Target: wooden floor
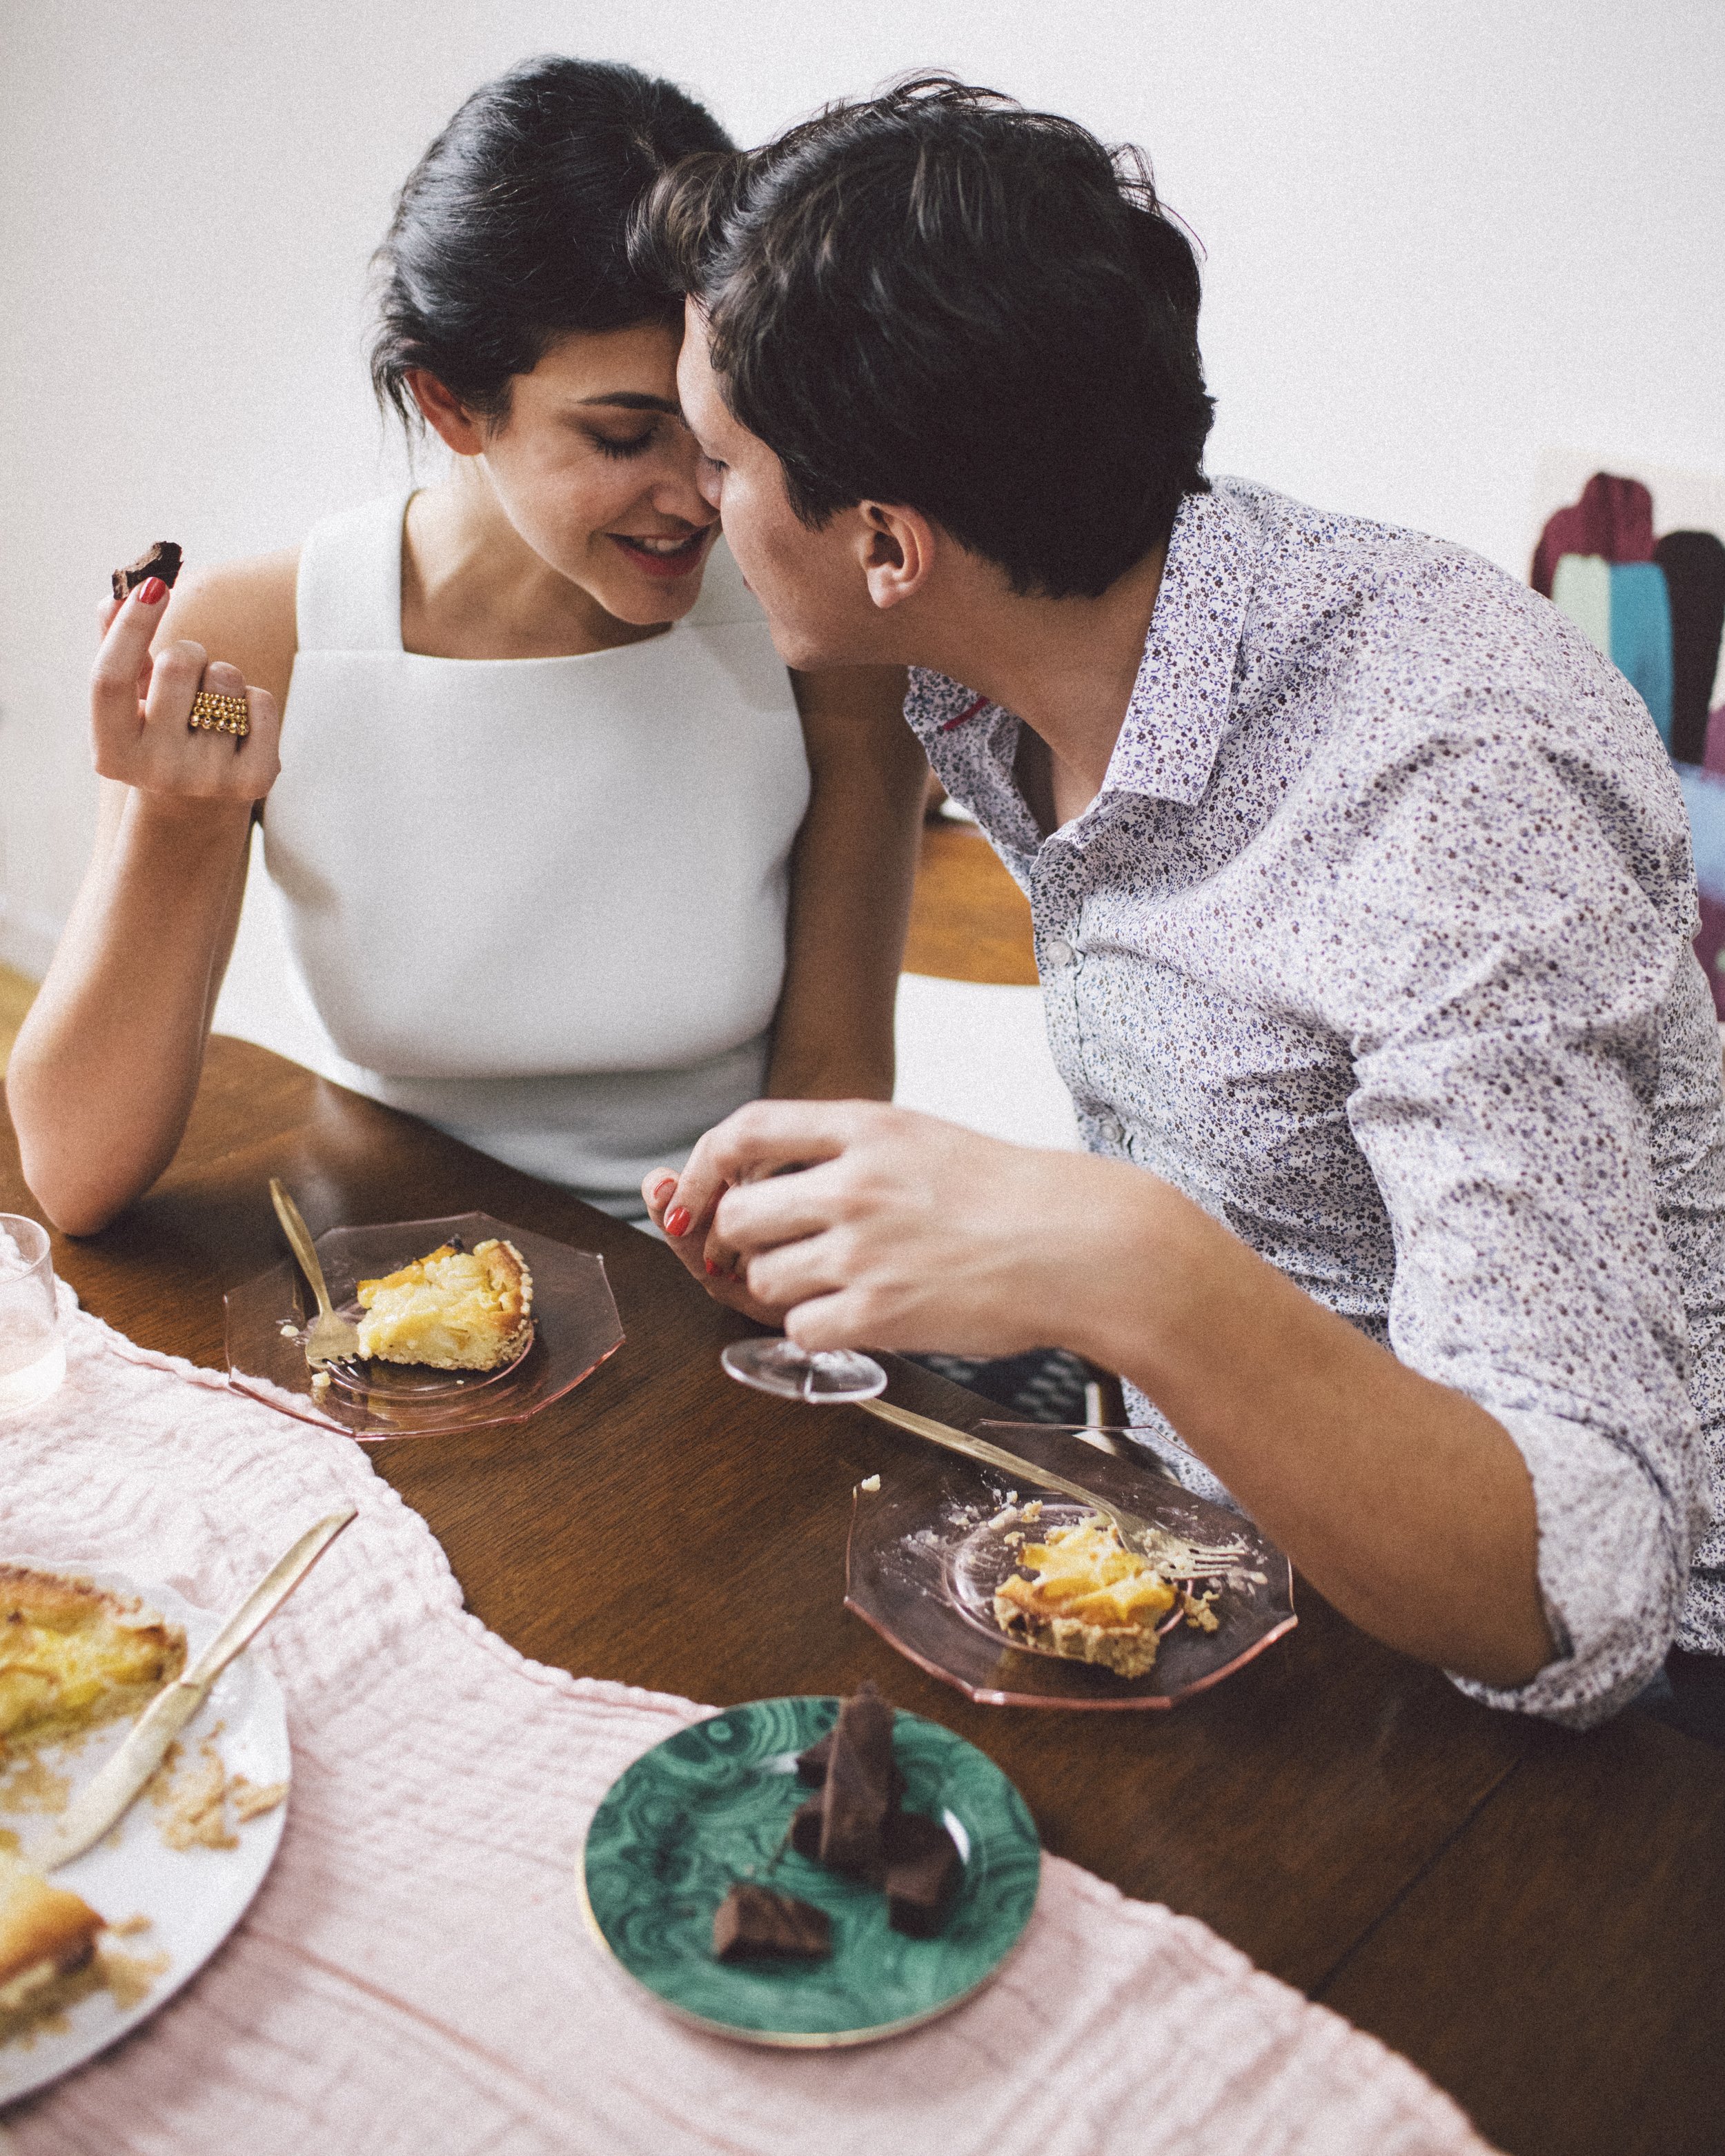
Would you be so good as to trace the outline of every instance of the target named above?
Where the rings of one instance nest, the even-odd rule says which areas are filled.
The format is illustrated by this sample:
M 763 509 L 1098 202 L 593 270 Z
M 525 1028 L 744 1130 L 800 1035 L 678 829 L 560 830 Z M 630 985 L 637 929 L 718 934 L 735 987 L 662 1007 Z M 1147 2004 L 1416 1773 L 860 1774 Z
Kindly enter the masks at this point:
M 1038 983 L 1029 904 L 988 843 L 973 825 L 936 817 L 926 825 L 903 969 L 910 973 L 978 983 L 1034 986 Z
M 0 1072 L 3 1072 L 16 1033 L 35 993 L 35 985 L 13 970 L 0 965 Z

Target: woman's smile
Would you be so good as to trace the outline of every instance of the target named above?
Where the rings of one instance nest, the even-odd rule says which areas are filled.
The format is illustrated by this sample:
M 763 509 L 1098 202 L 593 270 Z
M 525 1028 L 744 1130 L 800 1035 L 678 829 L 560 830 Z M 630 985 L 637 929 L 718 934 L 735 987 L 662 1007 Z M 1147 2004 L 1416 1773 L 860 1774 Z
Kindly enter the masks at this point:
M 678 578 L 697 572 L 702 564 L 709 540 L 718 527 L 714 524 L 681 536 L 612 532 L 606 535 L 620 551 L 646 574 L 659 578 Z

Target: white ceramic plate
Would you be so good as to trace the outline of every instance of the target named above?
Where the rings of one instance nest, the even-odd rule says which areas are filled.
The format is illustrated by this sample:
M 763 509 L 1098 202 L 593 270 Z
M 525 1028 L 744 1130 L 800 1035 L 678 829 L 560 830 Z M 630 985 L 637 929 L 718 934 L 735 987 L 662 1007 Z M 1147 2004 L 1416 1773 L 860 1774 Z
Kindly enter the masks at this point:
M 41 2029 L 0 2046 L 0 2107 L 33 2092 L 107 2047 L 158 2009 L 208 1960 L 243 1916 L 274 1859 L 285 1825 L 285 1802 L 231 1830 L 239 1836 L 235 1848 L 172 1850 L 162 1839 L 159 1811 L 146 1794 L 97 1846 L 53 1875 L 55 1882 L 75 1890 L 112 1925 L 140 1914 L 151 1919 L 149 1928 L 110 1943 L 131 1957 L 167 1956 L 167 1967 L 152 1979 L 146 1996 L 123 2011 L 108 1990 L 98 1990 L 69 2008 L 62 2027 Z M 290 1779 L 290 1760 L 283 1697 L 273 1676 L 244 1652 L 222 1675 L 207 1702 L 178 1738 L 184 1762 L 196 1761 L 203 1740 L 221 1724 L 218 1748 L 228 1774 L 263 1787 Z M 186 1630 L 189 1662 L 219 1628 L 220 1616 L 195 1607 L 174 1592 L 105 1568 L 21 1557 L 4 1561 L 90 1579 L 103 1588 L 133 1596 Z M 74 1794 L 116 1749 L 131 1725 L 123 1720 L 91 1732 L 79 1746 L 47 1746 L 31 1756 L 70 1780 Z M 55 1823 L 50 1815 L 3 1810 L 0 1824 L 17 1835 L 26 1858 Z

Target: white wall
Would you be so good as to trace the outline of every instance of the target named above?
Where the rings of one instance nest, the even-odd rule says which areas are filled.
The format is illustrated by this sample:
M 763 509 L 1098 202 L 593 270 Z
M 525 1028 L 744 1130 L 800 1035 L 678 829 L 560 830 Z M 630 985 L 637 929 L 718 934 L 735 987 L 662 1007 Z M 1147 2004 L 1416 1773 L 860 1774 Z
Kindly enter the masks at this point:
M 1725 490 L 1725 9 L 1715 0 L 880 0 L 870 9 L 780 0 L 300 0 L 292 7 L 172 0 L 130 8 L 3 0 L 0 20 L 0 957 L 39 970 L 76 884 L 90 827 L 81 681 L 107 568 L 162 534 L 203 559 L 290 542 L 318 515 L 376 490 L 398 457 L 371 412 L 362 370 L 364 268 L 396 183 L 464 91 L 522 54 L 550 48 L 634 59 L 702 91 L 740 139 L 755 140 L 818 102 L 916 64 L 942 64 L 1149 146 L 1164 191 L 1209 249 L 1204 341 L 1220 408 L 1212 468 L 1245 471 L 1313 501 L 1439 531 L 1522 571 L 1557 471 L 1667 466 Z

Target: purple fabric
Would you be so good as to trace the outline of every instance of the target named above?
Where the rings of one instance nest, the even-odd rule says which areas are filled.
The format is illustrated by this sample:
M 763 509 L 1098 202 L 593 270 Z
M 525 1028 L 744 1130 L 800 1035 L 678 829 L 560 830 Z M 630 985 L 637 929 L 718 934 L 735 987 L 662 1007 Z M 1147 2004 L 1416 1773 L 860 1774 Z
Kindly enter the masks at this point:
M 1707 975 L 1717 1016 L 1725 1024 L 1725 899 L 1716 898 L 1703 890 L 1697 891 L 1702 927 L 1695 940 L 1695 950 Z
M 1707 732 L 1705 752 L 1702 761 L 1705 768 L 1725 774 L 1725 703 L 1711 712 Z
M 1704 763 L 1706 779 L 1679 774 L 1690 816 L 1700 912 L 1700 928 L 1693 945 L 1708 983 L 1718 1019 L 1725 1025 L 1725 704 L 1711 714 Z
M 1669 595 L 1672 654 L 1671 750 L 1675 760 L 1693 763 L 1704 762 L 1708 723 L 1707 705 L 1717 671 L 1725 620 L 1725 544 L 1712 531 L 1679 530 L 1660 538 L 1654 556 L 1664 575 Z
M 1653 508 L 1651 493 L 1645 485 L 1634 480 L 1597 472 L 1589 480 L 1578 503 L 1557 511 L 1545 526 L 1535 552 L 1530 581 L 1536 590 L 1549 598 L 1557 561 L 1564 553 L 1600 556 L 1612 563 L 1648 562 L 1654 558 Z

